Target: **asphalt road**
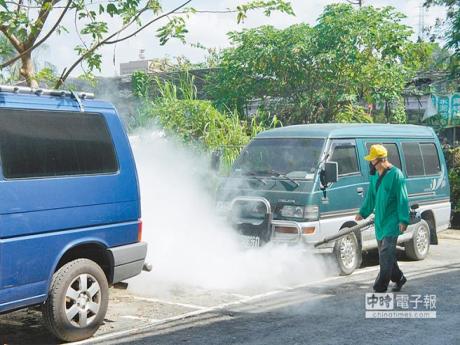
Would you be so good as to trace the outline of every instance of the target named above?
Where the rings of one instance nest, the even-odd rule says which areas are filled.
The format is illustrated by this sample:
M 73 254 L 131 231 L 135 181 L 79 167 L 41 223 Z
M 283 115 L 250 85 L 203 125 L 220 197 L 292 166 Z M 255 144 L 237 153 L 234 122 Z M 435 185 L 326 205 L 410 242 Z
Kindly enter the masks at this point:
M 369 293 L 378 268 L 376 255 L 367 255 L 364 260 L 365 266 L 352 275 L 345 277 L 327 277 L 299 287 L 290 287 L 249 296 L 211 291 L 182 291 L 173 299 L 165 300 L 135 296 L 124 290 L 112 290 L 109 312 L 104 324 L 92 339 L 80 343 L 85 344 L 252 344 L 268 345 L 273 344 L 399 344 L 460 344 L 460 301 L 458 297 L 460 278 L 460 231 L 455 230 L 444 233 L 441 237 L 439 245 L 431 247 L 429 256 L 426 260 L 417 262 L 406 260 L 403 251 L 399 252 L 400 265 L 409 280 L 401 293 L 411 298 L 415 296 L 436 295 L 435 318 L 427 319 L 371 319 L 365 317 L 365 294 Z M 34 308 L 0 316 L 0 344 L 51 344 L 57 342 L 42 327 L 40 314 Z
M 460 286 L 460 232 L 449 232 L 440 241 L 440 245 L 432 247 L 429 259 L 418 262 L 411 262 L 406 260 L 403 253 L 399 253 L 403 270 L 408 278 L 408 282 L 401 293 L 409 295 L 409 299 L 417 295 L 436 295 L 436 304 L 430 310 L 436 309 L 436 318 L 426 319 L 375 319 L 365 318 L 365 294 L 371 292 L 371 286 L 376 274 L 376 256 L 366 257 L 368 267 L 349 277 L 331 278 L 302 287 L 270 293 L 250 301 L 235 304 L 195 316 L 145 329 L 136 334 L 124 336 L 114 340 L 105 339 L 104 344 L 241 344 L 256 345 L 285 344 L 398 344 L 460 344 L 460 301 L 459 296 Z M 418 305 L 418 310 L 425 310 Z
M 167 327 L 109 342 L 109 344 L 253 344 L 267 345 L 294 344 L 460 344 L 459 323 L 460 304 L 458 300 L 458 284 L 460 280 L 460 264 L 447 267 L 428 276 L 412 270 L 410 284 L 405 292 L 414 293 L 437 292 L 438 300 L 437 319 L 364 319 L 364 295 L 368 290 L 368 280 L 358 279 L 342 284 L 324 284 L 314 287 L 297 289 L 278 296 L 261 300 L 256 303 L 225 309 L 183 321 Z

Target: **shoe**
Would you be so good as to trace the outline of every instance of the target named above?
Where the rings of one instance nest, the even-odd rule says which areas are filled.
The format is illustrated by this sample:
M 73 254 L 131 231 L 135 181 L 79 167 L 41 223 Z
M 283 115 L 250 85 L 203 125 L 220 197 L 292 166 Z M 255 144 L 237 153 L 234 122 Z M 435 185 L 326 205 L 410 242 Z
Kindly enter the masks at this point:
M 392 289 L 393 292 L 399 292 L 404 284 L 408 281 L 407 280 L 405 276 L 402 276 L 402 277 L 399 282 L 395 284 L 395 285 Z
M 374 289 L 374 293 L 383 293 L 387 292 L 387 289 Z

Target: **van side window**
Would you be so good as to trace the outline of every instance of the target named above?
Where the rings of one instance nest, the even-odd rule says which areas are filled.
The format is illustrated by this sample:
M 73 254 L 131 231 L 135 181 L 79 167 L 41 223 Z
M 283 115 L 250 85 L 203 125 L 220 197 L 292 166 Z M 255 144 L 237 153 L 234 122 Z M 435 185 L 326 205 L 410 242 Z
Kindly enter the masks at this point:
M 433 175 L 440 174 L 441 170 L 439 158 L 436 147 L 434 143 L 421 143 L 420 146 L 422 154 L 425 171 L 425 175 Z
M 344 175 L 356 173 L 359 173 L 359 169 L 357 159 L 355 146 L 351 145 L 338 145 L 334 147 L 334 149 L 330 161 L 337 162 L 338 164 L 338 175 Z
M 30 110 L 0 109 L 0 153 L 3 171 L 5 178 L 23 178 L 46 177 L 87 174 L 112 173 L 118 171 L 118 165 L 111 137 L 104 117 L 100 114 Z
M 407 176 L 411 177 L 414 176 L 424 176 L 425 172 L 423 164 L 422 152 L 421 152 L 419 143 L 413 142 L 406 142 L 402 144 L 405 159 L 406 163 L 406 168 Z
M 377 143 L 382 145 L 387 149 L 388 153 L 388 158 L 389 162 L 400 169 L 403 169 L 401 168 L 402 166 L 398 148 L 396 144 L 394 143 Z M 372 144 L 378 144 L 374 142 L 367 142 L 366 145 L 368 152 Z

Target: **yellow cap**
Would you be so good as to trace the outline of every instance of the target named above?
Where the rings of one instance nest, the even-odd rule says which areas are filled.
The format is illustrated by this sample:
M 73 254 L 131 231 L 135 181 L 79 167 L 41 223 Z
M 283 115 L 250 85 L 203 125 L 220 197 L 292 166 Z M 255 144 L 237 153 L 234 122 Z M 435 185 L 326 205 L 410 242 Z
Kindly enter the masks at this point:
M 377 159 L 383 158 L 387 158 L 387 156 L 388 154 L 386 149 L 383 145 L 377 144 L 370 146 L 369 154 L 363 158 L 367 161 L 371 161 Z

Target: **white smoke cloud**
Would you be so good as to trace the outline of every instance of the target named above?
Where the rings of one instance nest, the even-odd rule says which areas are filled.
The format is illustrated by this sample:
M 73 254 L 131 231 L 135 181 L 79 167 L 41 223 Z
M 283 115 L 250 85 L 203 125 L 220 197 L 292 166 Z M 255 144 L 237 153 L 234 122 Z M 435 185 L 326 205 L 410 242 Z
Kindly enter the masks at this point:
M 129 288 L 132 292 L 152 297 L 171 292 L 175 289 L 184 287 L 233 291 L 264 291 L 309 282 L 324 276 L 324 266 L 320 260 L 300 247 L 276 246 L 268 245 L 258 249 L 246 249 L 241 247 L 238 235 L 230 228 L 221 222 L 214 213 L 214 205 L 204 182 L 209 183 L 208 160 L 193 154 L 162 136 L 160 131 L 150 130 L 139 134 L 131 139 L 140 179 L 143 223 L 143 239 L 149 246 L 147 259 L 153 266 L 153 272 L 143 273 L 130 281 Z

